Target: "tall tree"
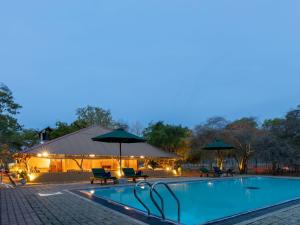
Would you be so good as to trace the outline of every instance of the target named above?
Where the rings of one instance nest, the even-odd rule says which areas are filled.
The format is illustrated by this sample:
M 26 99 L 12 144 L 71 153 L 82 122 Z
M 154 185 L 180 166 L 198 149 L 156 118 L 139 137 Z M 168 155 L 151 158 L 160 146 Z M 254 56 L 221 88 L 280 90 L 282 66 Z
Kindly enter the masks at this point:
M 273 135 L 268 131 L 266 131 L 257 141 L 255 145 L 256 152 L 255 153 L 256 157 L 258 157 L 266 162 L 268 162 L 272 164 L 272 174 L 276 174 L 281 167 L 285 165 L 286 166 L 293 166 L 297 161 L 298 156 L 294 149 L 287 141 L 280 139 L 277 137 Z
M 76 123 L 75 122 L 69 125 L 68 123 L 60 122 L 60 121 L 56 123 L 56 127 L 50 132 L 50 139 L 54 139 L 65 135 L 76 131 L 80 129 L 85 127 L 85 125 Z
M 3 84 L 0 84 L 0 167 L 7 167 L 7 163 L 11 160 L 11 154 L 12 150 L 17 150 L 19 146 L 16 136 L 21 129 L 21 127 L 15 117 L 21 107 L 19 104 L 15 103 L 12 93 L 8 87 Z
M 0 84 L 0 145 L 8 145 L 10 149 L 11 148 L 15 148 L 16 140 L 15 141 L 16 132 L 17 132 L 21 130 L 21 126 L 20 125 L 15 117 L 21 107 L 20 105 L 15 102 L 12 93 L 8 87 L 3 84 Z
M 166 151 L 176 153 L 184 157 L 186 157 L 185 156 L 189 149 L 189 145 L 186 138 L 190 137 L 191 133 L 189 129 L 180 125 L 176 125 L 164 124 L 164 122 L 160 121 L 156 123 L 150 123 L 148 127 L 144 130 L 144 136 L 148 142 L 149 143 L 162 149 Z
M 211 142 L 215 139 L 223 139 L 224 135 L 224 131 L 225 127 L 229 124 L 229 121 L 222 117 L 216 116 L 218 117 L 214 117 L 208 118 L 206 122 L 202 124 L 195 126 L 191 140 L 191 151 L 190 151 L 188 160 L 192 161 L 199 160 L 202 158 L 207 159 L 214 159 L 215 157 L 215 152 L 211 151 L 202 151 L 202 148 L 207 144 Z
M 299 151 L 300 151 L 300 106 L 299 106 L 294 109 L 288 112 L 285 117 L 285 126 L 286 138 L 290 140 L 292 144 L 296 145 L 297 146 Z
M 99 125 L 106 128 L 110 128 L 114 127 L 114 122 L 110 111 L 108 110 L 103 109 L 99 107 L 95 107 L 91 106 L 88 105 L 88 106 L 82 108 L 78 108 L 76 111 L 77 119 L 79 121 L 81 121 L 87 125 L 85 126 L 95 125 Z
M 246 118 L 239 119 L 231 123 L 225 128 L 226 138 L 225 140 L 230 143 L 236 148 L 232 151 L 232 155 L 237 162 L 240 173 L 246 173 L 248 168 L 248 162 L 251 156 L 254 154 L 255 150 L 254 146 L 258 138 L 261 133 L 258 127 L 258 124 L 255 118 L 251 117 L 244 117 Z
M 54 139 L 87 127 L 92 125 L 96 125 L 111 129 L 122 128 L 126 130 L 128 129 L 128 125 L 124 122 L 120 120 L 118 121 L 113 120 L 112 116 L 110 111 L 100 108 L 101 107 L 85 106 L 87 107 L 78 108 L 76 111 L 77 119 L 73 122 L 69 124 L 64 122 L 59 121 L 56 123 L 56 127 L 51 131 L 50 135 L 50 139 Z

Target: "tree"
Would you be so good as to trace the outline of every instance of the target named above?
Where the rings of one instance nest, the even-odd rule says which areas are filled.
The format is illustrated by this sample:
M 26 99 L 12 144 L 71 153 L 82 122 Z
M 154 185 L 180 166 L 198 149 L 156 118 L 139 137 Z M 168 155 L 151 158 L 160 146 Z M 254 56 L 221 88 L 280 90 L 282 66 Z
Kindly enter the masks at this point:
M 255 150 L 254 146 L 260 134 L 260 130 L 258 128 L 258 124 L 255 118 L 251 117 L 247 117 L 235 121 L 229 124 L 225 129 L 226 138 L 225 139 L 228 143 L 232 144 L 235 148 L 231 154 L 236 161 L 240 172 L 242 174 L 247 172 L 247 167 L 248 161 L 253 154 L 254 154 Z
M 21 107 L 19 104 L 15 103 L 12 93 L 8 87 L 3 84 L 0 84 L 0 163 L 2 167 L 7 167 L 7 165 L 12 158 L 12 154 L 11 151 L 17 149 L 19 146 L 16 138 L 17 132 L 21 130 L 21 127 L 17 121 L 15 117 Z
M 17 147 L 15 146 L 16 140 L 15 141 L 16 133 L 17 132 L 21 130 L 21 126 L 20 125 L 15 117 L 16 114 L 18 114 L 18 110 L 22 107 L 19 104 L 15 103 L 12 93 L 8 87 L 3 84 L 0 84 L 0 144 L 3 145 L 8 145 L 9 149 Z
M 64 122 L 59 121 L 56 123 L 56 127 L 51 131 L 50 135 L 50 139 L 54 139 L 81 129 L 94 125 L 102 126 L 102 127 L 111 129 L 122 128 L 126 130 L 128 129 L 128 125 L 124 122 L 120 120 L 115 122 L 112 118 L 111 112 L 108 110 L 103 109 L 99 107 L 87 106 L 82 108 L 78 108 L 76 111 L 77 119 L 73 122 L 69 124 Z
M 292 165 L 294 164 L 297 157 L 295 150 L 287 141 L 281 140 L 267 131 L 264 135 L 260 137 L 255 145 L 256 153 L 255 153 L 257 157 L 271 163 L 272 165 L 272 174 L 276 174 L 281 165 Z
M 299 106 L 294 109 L 288 112 L 285 117 L 285 138 L 287 139 L 293 144 L 297 146 L 299 151 L 300 151 L 300 106 Z
M 66 123 L 62 122 L 58 122 L 57 121 L 56 126 L 50 133 L 50 139 L 54 139 L 65 135 L 76 131 L 82 128 L 84 128 L 85 127 L 81 124 L 80 126 L 78 123 L 74 122 L 71 124 L 70 125 Z
M 145 138 L 148 142 L 149 143 L 166 151 L 176 153 L 184 157 L 185 157 L 189 149 L 189 147 L 188 143 L 186 139 L 190 137 L 191 133 L 189 129 L 180 125 L 179 126 L 175 125 L 164 124 L 164 122 L 160 121 L 156 123 L 150 123 L 148 127 L 144 130 L 144 136 Z
M 195 126 L 191 140 L 191 151 L 190 151 L 188 160 L 191 161 L 195 162 L 197 159 L 198 161 L 202 158 L 209 159 L 214 159 L 215 157 L 215 152 L 213 151 L 206 151 L 201 149 L 207 144 L 211 142 L 216 139 L 223 139 L 224 137 L 224 131 L 225 127 L 229 124 L 229 121 L 222 117 L 218 117 L 214 117 L 208 118 L 206 122 L 202 124 Z
M 115 124 L 112 118 L 111 112 L 108 110 L 103 109 L 99 107 L 95 107 L 91 106 L 88 105 L 88 106 L 81 108 L 79 108 L 76 110 L 77 120 L 81 122 L 86 124 L 86 126 L 94 125 L 98 125 L 107 128 L 113 128 Z

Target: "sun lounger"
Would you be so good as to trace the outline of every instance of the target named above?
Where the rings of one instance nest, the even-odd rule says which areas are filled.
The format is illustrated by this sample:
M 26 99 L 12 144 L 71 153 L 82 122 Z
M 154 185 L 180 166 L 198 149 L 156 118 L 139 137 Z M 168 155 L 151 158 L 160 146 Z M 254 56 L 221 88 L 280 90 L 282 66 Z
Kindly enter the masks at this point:
M 214 176 L 219 177 L 225 174 L 227 176 L 233 176 L 234 174 L 234 173 L 233 169 L 229 169 L 222 171 L 222 169 L 221 171 L 219 167 L 215 167 L 213 168 L 214 170 Z
M 205 175 L 207 177 L 209 177 L 210 172 L 207 168 L 203 167 L 200 168 L 201 175 L 199 176 L 203 177 Z
M 127 178 L 132 179 L 134 183 L 135 181 L 136 183 L 136 179 L 141 178 L 147 179 L 145 178 L 149 177 L 147 175 L 143 175 L 141 171 L 135 172 L 133 168 L 123 168 L 124 177 Z
M 94 176 L 90 178 L 91 185 L 92 184 L 93 184 L 95 180 L 100 180 L 101 185 L 104 181 L 105 185 L 107 182 L 107 180 L 112 180 L 115 184 L 117 180 L 117 178 L 112 176 L 111 176 L 110 172 L 106 172 L 103 168 L 93 168 L 92 171 L 93 175 Z
M 217 177 L 221 177 L 219 176 L 223 175 L 222 169 L 221 171 L 219 167 L 213 167 L 214 171 L 214 176 Z

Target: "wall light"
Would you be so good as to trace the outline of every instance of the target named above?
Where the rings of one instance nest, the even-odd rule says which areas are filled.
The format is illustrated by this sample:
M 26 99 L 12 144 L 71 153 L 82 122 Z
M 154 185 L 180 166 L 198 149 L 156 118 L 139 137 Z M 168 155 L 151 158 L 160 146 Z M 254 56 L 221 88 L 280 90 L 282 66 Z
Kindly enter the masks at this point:
M 130 156 L 130 158 L 134 158 L 134 156 Z
M 95 154 L 90 154 L 89 157 L 95 157 Z
M 42 155 L 43 157 L 47 157 L 48 155 L 48 153 L 47 152 L 43 152 Z
M 142 159 L 146 158 L 144 156 L 140 156 L 141 160 Z
M 38 152 L 37 157 L 41 157 L 42 155 L 43 154 L 39 153 Z

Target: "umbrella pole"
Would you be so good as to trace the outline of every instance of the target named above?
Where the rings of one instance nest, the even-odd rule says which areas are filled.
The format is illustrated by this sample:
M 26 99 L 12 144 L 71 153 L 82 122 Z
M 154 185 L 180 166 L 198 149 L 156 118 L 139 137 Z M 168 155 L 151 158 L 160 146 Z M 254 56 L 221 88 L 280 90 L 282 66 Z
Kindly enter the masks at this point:
M 122 159 L 121 158 L 122 154 L 121 147 L 122 149 L 121 144 L 120 142 L 119 145 L 119 156 L 120 156 L 119 160 L 120 166 L 119 165 L 120 178 L 122 175 Z

